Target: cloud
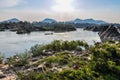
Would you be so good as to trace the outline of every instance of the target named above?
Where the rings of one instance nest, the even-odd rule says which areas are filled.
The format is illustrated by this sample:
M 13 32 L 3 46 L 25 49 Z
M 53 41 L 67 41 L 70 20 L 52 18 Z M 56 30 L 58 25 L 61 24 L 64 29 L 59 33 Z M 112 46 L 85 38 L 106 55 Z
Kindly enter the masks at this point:
M 24 1 L 22 0 L 0 0 L 0 8 L 7 8 L 16 6 L 22 3 Z
M 55 0 L 53 1 L 57 4 L 52 7 L 53 11 L 62 12 L 69 12 L 70 10 L 70 12 L 73 11 L 74 11 L 74 7 L 72 3 L 73 3 L 74 0 Z

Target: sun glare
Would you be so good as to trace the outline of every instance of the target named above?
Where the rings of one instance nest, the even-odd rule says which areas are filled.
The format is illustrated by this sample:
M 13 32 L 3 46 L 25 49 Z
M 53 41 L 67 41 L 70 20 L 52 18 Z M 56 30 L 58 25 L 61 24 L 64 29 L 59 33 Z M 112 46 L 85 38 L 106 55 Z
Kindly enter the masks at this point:
M 56 5 L 51 8 L 55 11 L 64 11 L 62 12 L 73 11 L 74 10 L 72 4 L 73 0 L 55 0 L 56 4 Z

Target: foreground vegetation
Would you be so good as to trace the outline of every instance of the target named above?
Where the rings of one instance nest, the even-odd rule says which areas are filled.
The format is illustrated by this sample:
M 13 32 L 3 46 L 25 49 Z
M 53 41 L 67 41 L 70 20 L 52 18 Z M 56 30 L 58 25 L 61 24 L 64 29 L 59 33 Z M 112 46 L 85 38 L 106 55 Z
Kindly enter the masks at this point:
M 2 64 L 4 59 L 4 56 L 1 52 L 0 54 L 0 64 Z
M 56 40 L 49 44 L 45 45 L 36 45 L 31 48 L 30 51 L 28 51 L 23 54 L 17 55 L 8 59 L 6 63 L 7 64 L 9 64 L 10 69 L 14 71 L 18 77 L 17 78 L 21 80 L 120 80 L 120 42 L 108 41 L 110 42 L 100 43 L 96 43 L 92 46 L 88 45 L 86 42 L 82 41 L 62 41 Z

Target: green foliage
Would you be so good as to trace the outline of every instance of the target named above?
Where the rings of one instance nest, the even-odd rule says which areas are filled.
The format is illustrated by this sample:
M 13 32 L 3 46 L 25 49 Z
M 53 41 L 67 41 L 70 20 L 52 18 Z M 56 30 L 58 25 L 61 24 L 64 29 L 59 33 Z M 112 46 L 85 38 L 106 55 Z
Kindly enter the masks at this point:
M 21 77 L 18 78 L 21 80 L 46 80 L 45 74 L 35 73 L 36 72 L 32 72 L 28 75 L 30 76 L 25 76 L 25 75 Z
M 89 47 L 84 41 L 62 41 L 56 40 L 49 44 L 42 46 L 37 45 L 37 46 L 32 48 L 31 51 L 34 54 L 32 55 L 37 54 L 36 56 L 44 55 L 44 54 L 43 50 L 50 51 L 55 51 L 55 53 L 51 56 L 47 56 L 36 63 L 37 65 L 41 64 L 45 66 L 46 70 L 44 73 L 38 72 L 31 72 L 27 75 L 25 75 L 21 78 L 24 80 L 62 80 L 120 80 L 120 43 L 109 42 L 96 44 L 92 46 Z M 70 52 L 73 51 L 84 52 L 80 55 L 75 55 L 75 53 Z M 61 68 L 62 70 L 63 71 L 50 70 L 55 67 L 56 69 Z M 89 57 L 90 57 L 90 59 L 86 59 Z
M 41 61 L 42 63 L 45 62 L 46 64 L 53 65 L 51 64 L 56 63 L 60 65 L 67 65 L 69 61 L 69 55 L 67 54 L 71 54 L 66 52 L 62 52 L 60 53 L 56 53 L 56 55 L 55 56 L 51 56 L 46 58 Z
M 0 53 L 0 64 L 2 64 L 4 59 L 4 55 Z
M 33 57 L 39 56 L 43 54 L 44 46 L 38 45 L 34 45 L 36 46 L 31 47 L 30 52 L 31 52 Z
M 90 52 L 91 54 L 92 52 L 92 59 L 90 63 L 91 69 L 103 75 L 103 78 L 106 80 L 110 79 L 111 80 L 116 80 L 120 79 L 119 75 L 120 73 L 119 67 L 118 69 L 117 66 L 120 66 L 120 51 L 119 53 L 120 49 L 119 46 L 112 42 L 110 44 L 110 41 L 108 45 L 108 43 L 102 43 L 98 45 L 91 47 Z
M 8 64 L 16 67 L 17 66 L 25 66 L 29 64 L 30 54 L 28 53 L 24 53 L 22 54 L 18 54 L 14 56 L 9 58 L 7 62 Z
M 89 48 L 88 44 L 86 42 L 82 41 L 64 41 L 56 40 L 52 42 L 49 44 L 41 46 L 43 45 L 36 45 L 31 48 L 30 51 L 33 55 L 33 57 L 42 55 L 43 56 L 44 55 L 44 51 L 58 51 L 56 52 L 68 50 L 69 51 L 75 50 L 78 51 L 82 51 L 82 48 L 87 49 Z

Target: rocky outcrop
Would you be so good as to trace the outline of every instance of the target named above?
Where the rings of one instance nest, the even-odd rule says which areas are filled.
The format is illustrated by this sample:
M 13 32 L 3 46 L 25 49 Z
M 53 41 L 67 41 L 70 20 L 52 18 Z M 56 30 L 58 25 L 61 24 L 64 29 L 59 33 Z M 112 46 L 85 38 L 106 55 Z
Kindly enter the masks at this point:
M 103 30 L 98 33 L 100 37 L 103 42 L 110 40 L 119 41 L 120 39 L 120 27 L 115 25 L 108 25 L 110 26 L 106 26 Z
M 0 80 L 16 80 L 17 75 L 13 72 L 11 71 L 8 65 L 0 64 Z

